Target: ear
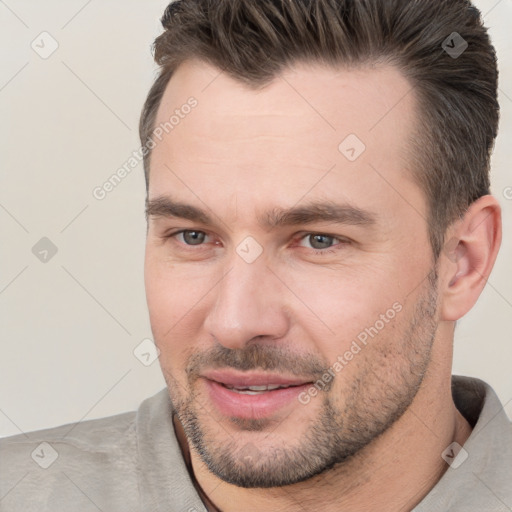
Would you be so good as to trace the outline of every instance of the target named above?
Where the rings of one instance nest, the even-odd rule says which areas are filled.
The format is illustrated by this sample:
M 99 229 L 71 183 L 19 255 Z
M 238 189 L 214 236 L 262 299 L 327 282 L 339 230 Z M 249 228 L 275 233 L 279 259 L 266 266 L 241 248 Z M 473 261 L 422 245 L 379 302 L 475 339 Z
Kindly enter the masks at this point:
M 497 200 L 493 196 L 487 195 L 472 203 L 462 219 L 454 224 L 448 233 L 441 261 L 443 277 L 439 284 L 443 287 L 439 291 L 441 301 L 441 319 L 447 321 L 456 321 L 466 314 L 475 304 L 483 289 L 494 265 L 501 244 L 502 232 L 501 208 Z

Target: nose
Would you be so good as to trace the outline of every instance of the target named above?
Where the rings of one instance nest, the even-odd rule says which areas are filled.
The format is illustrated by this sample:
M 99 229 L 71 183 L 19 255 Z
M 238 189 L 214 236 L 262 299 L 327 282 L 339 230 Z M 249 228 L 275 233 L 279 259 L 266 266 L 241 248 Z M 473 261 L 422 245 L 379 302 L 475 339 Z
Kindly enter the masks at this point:
M 231 349 L 243 348 L 248 342 L 258 337 L 270 339 L 283 338 L 289 327 L 288 307 L 285 303 L 286 297 L 282 284 L 268 267 L 264 259 L 260 258 L 255 262 L 249 264 L 235 254 L 229 270 L 212 292 L 213 298 L 211 305 L 204 322 L 205 329 L 211 335 L 222 345 Z

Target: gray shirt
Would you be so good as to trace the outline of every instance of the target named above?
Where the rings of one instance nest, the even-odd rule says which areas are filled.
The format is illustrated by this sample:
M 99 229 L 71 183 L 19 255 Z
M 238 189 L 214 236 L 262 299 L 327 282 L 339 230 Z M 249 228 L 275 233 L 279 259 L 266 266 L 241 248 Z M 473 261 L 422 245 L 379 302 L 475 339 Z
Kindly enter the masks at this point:
M 190 477 L 175 435 L 170 400 L 166 388 L 141 404 L 138 411 L 0 439 L 0 512 L 99 512 L 202 512 L 206 511 Z M 450 450 L 443 455 L 450 466 L 438 483 L 414 510 L 414 512 L 512 512 L 512 426 L 497 396 L 490 386 L 477 379 L 454 376 L 452 393 L 457 407 L 474 428 L 460 454 Z

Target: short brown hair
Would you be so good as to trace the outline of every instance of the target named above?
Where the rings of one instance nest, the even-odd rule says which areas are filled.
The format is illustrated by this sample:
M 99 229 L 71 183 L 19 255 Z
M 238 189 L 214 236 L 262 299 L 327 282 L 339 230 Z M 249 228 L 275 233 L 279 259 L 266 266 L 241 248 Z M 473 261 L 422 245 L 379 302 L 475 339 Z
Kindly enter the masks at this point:
M 165 30 L 154 42 L 155 60 L 162 69 L 150 91 L 141 114 L 140 135 L 143 146 L 151 137 L 160 100 L 173 73 L 184 60 L 198 59 L 215 66 L 252 89 L 263 87 L 296 62 L 317 62 L 332 66 L 354 66 L 382 62 L 396 66 L 415 88 L 419 109 L 418 129 L 411 135 L 409 151 L 415 179 L 426 193 L 431 246 L 436 259 L 441 251 L 447 227 L 465 212 L 471 203 L 489 192 L 490 156 L 498 130 L 499 108 L 497 97 L 498 72 L 495 52 L 478 10 L 467 0 L 175 0 L 167 8 L 161 20 Z M 146 186 L 149 182 L 150 152 L 144 158 Z M 466 50 L 460 56 L 449 51 L 455 45 Z

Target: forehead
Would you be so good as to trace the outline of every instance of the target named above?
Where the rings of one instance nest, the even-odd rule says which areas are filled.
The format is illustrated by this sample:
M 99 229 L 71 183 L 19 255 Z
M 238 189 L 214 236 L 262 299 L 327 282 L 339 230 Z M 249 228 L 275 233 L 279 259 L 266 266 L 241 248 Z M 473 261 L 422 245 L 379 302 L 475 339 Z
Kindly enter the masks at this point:
M 360 118 L 362 130 L 373 131 L 379 125 L 389 125 L 405 117 L 410 118 L 410 112 L 414 107 L 414 94 L 409 94 L 413 88 L 411 82 L 395 67 L 389 64 L 362 64 L 356 67 L 331 66 L 310 62 L 298 62 L 285 69 L 266 85 L 259 87 L 248 86 L 215 67 L 199 60 L 188 60 L 181 64 L 173 74 L 165 89 L 157 115 L 157 123 L 165 123 L 175 108 L 179 109 L 191 95 L 197 98 L 204 113 L 222 113 L 226 115 L 254 115 L 254 107 L 258 108 L 261 115 L 314 114 L 330 128 L 336 130 L 357 128 L 356 118 Z
M 407 160 L 408 140 L 417 123 L 415 95 L 411 84 L 396 68 L 389 66 L 369 66 L 353 69 L 328 67 L 317 64 L 298 64 L 288 69 L 263 88 L 251 89 L 212 66 L 196 61 L 188 61 L 178 68 L 166 88 L 157 115 L 156 126 L 165 126 L 173 114 L 181 114 L 169 131 L 164 131 L 152 153 L 149 197 L 180 189 L 189 194 L 231 197 L 236 194 L 242 203 L 267 202 L 268 206 L 295 202 L 305 195 L 334 199 L 333 191 L 353 204 L 361 200 L 374 201 L 385 191 L 389 200 L 397 199 L 396 195 L 418 194 Z M 193 109 L 183 107 L 191 98 L 197 103 Z

